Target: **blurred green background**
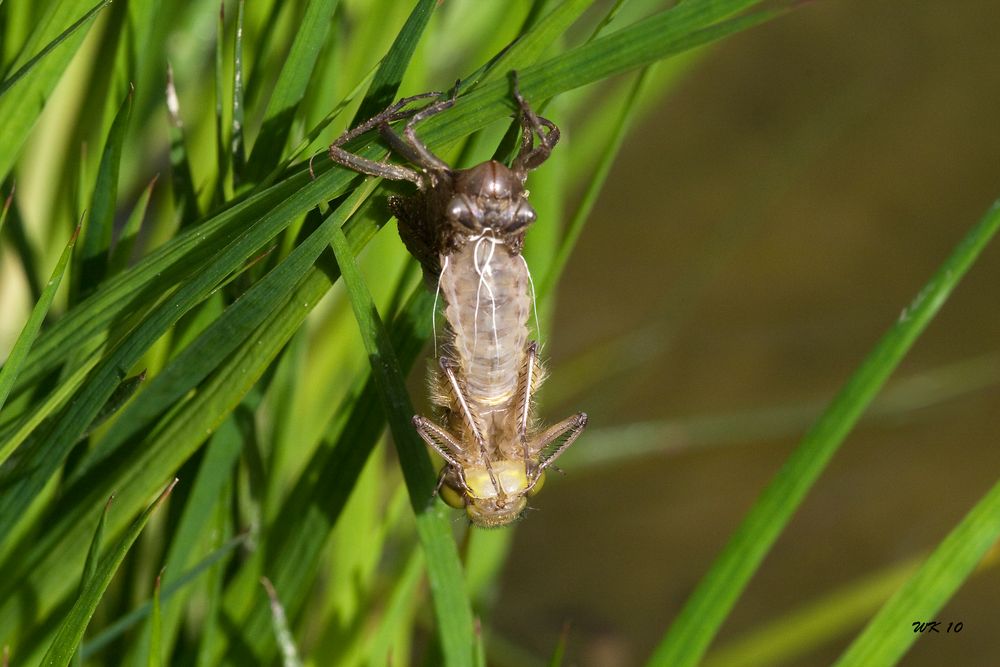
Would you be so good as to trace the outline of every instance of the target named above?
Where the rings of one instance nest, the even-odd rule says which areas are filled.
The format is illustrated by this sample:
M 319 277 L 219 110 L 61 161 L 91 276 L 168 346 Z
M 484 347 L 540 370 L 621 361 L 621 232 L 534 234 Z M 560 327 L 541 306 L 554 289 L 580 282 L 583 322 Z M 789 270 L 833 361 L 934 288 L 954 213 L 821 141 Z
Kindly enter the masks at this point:
M 37 459 L 51 473 L 21 513 L 0 497 L 0 587 L 0 643 L 13 645 L 12 665 L 36 663 L 77 597 L 90 541 L 108 493 L 119 493 L 102 544 L 109 545 L 176 473 L 182 482 L 124 558 L 82 638 L 87 665 L 278 664 L 281 660 L 260 576 L 270 576 L 289 616 L 289 641 L 311 665 L 442 664 L 442 632 L 480 619 L 486 665 L 542 666 L 563 641 L 568 665 L 611 667 L 644 663 L 769 482 L 834 395 L 1000 191 L 1000 74 L 995 1 L 834 2 L 457 0 L 249 1 L 244 19 L 244 148 L 233 138 L 236 2 L 198 2 L 116 2 L 101 11 L 2 181 L 2 195 L 18 187 L 0 242 L 0 354 L 7 355 L 77 222 L 107 184 L 97 176 L 105 141 L 131 81 L 135 90 L 111 217 L 119 231 L 157 177 L 129 269 L 90 285 L 72 267 L 35 345 L 56 361 L 32 356 L 0 417 L 0 490 L 13 486 L 93 384 L 75 385 L 198 277 L 218 268 L 229 241 L 245 231 L 258 241 L 210 292 L 183 302 L 186 316 L 142 344 L 140 358 L 121 374 L 149 373 L 135 400 L 106 424 L 80 423 L 55 460 Z M 318 180 L 306 177 L 304 161 L 348 126 L 380 61 L 400 32 L 415 38 L 424 27 L 405 23 L 416 5 L 433 12 L 405 67 L 397 97 L 464 82 L 458 107 L 426 131 L 446 159 L 467 166 L 492 156 L 508 124 L 507 91 L 476 98 L 477 67 L 497 78 L 514 66 L 526 73 L 528 97 L 563 129 L 563 142 L 527 183 L 540 215 L 524 250 L 540 292 L 541 337 L 551 376 L 538 398 L 546 422 L 583 409 L 591 422 L 522 523 L 508 530 L 476 531 L 438 504 L 410 512 L 415 464 L 392 449 L 414 434 L 379 435 L 410 418 L 397 403 L 359 391 L 371 368 L 343 281 L 324 286 L 297 311 L 296 296 L 273 297 L 260 324 L 229 337 L 240 345 L 196 378 L 183 351 L 209 337 L 238 303 L 320 233 L 314 206 L 344 193 L 349 178 L 318 159 Z M 1000 477 L 1000 311 L 1000 247 L 989 246 L 851 434 L 752 578 L 701 665 L 831 665 L 886 600 Z M 394 332 L 404 369 L 429 330 L 429 300 L 382 204 L 388 184 L 343 225 L 375 304 Z M 593 38 L 647 22 L 669 7 L 688 20 L 643 43 L 650 48 L 721 26 L 735 10 L 770 20 L 650 67 L 642 94 L 631 99 L 635 71 L 612 77 L 584 57 L 564 72 L 574 84 L 546 81 L 545 66 Z M 1000 655 L 1000 581 L 994 549 L 952 600 L 929 620 L 963 622 L 963 632 L 920 637 L 900 664 L 993 666 Z M 41 16 L 86 2 L 0 2 L 4 81 Z M 316 58 L 300 65 L 302 94 L 285 117 L 268 106 L 296 38 L 303 33 Z M 155 615 L 151 604 L 118 635 L 115 625 L 150 599 L 163 566 L 166 584 L 201 567 Z M 305 276 L 337 278 L 338 265 L 328 253 L 272 286 L 289 289 Z M 415 411 L 427 413 L 425 347 L 406 379 Z M 453 550 L 463 561 L 446 590 L 462 602 L 450 618 L 436 595 Z M 166 62 L 172 63 L 184 130 L 171 129 L 165 104 Z M 161 404 L 143 395 L 172 372 L 191 384 Z M 585 196 L 600 193 L 575 246 L 570 222 Z M 512 60 L 490 60 L 521 33 L 541 41 Z M 323 5 L 331 12 L 329 32 L 313 30 L 303 12 Z M 344 112 L 309 140 L 303 139 L 344 98 Z M 95 333 L 83 324 L 117 307 L 125 309 Z M 613 159 L 607 181 L 590 189 L 602 159 Z M 119 450 L 95 469 L 87 467 L 110 441 Z M 632 123 L 616 158 L 615 132 L 621 118 Z M 157 251 L 180 249 L 176 264 L 156 265 Z M 260 144 L 259 171 L 239 165 Z M 288 137 L 260 131 L 276 115 Z M 759 6 L 795 9 L 772 18 Z

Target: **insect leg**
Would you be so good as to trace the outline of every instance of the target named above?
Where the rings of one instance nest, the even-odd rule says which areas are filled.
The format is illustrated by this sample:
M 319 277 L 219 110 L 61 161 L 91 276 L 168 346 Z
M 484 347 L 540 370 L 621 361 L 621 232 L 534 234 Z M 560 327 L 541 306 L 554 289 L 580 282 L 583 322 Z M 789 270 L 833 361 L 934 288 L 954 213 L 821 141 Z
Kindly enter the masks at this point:
M 409 160 L 414 163 L 429 171 L 447 173 L 451 171 L 450 167 L 438 157 L 432 153 L 416 135 L 415 128 L 416 124 L 448 109 L 454 105 L 458 90 L 458 81 L 453 92 L 449 98 L 431 105 L 421 110 L 410 118 L 404 129 L 405 141 L 384 123 L 380 128 L 383 136 L 392 146 Z
M 329 147 L 329 158 L 337 163 L 359 172 L 393 180 L 407 180 L 423 187 L 423 176 L 414 170 L 398 165 L 370 160 L 349 152 L 341 148 L 346 143 L 370 130 L 395 121 L 407 118 L 419 113 L 415 110 L 403 110 L 406 106 L 414 101 L 431 97 L 441 97 L 439 92 L 431 92 L 403 98 L 375 116 L 342 134 Z M 312 174 L 311 160 L 309 170 Z
M 539 116 L 534 112 L 520 92 L 517 72 L 512 72 L 513 95 L 519 109 L 522 126 L 522 145 L 519 153 L 515 160 L 512 168 L 522 179 L 526 178 L 527 172 L 538 167 L 548 158 L 552 150 L 559 140 L 560 132 L 557 126 L 549 120 Z M 538 135 L 539 145 L 534 145 L 534 135 Z
M 552 464 L 577 438 L 586 426 L 588 418 L 586 414 L 581 412 L 566 419 L 548 428 L 537 437 L 532 444 L 532 451 L 537 452 L 542 452 L 553 444 L 558 443 L 555 449 L 542 459 L 538 469 L 538 474 Z
M 483 444 L 483 438 L 478 425 L 477 421 L 472 413 L 467 401 L 463 390 L 456 374 L 454 361 L 447 357 L 443 356 L 439 360 L 439 365 L 450 385 L 460 408 L 463 417 L 475 440 L 481 445 Z
M 515 404 L 518 412 L 517 432 L 520 440 L 525 466 L 526 479 L 530 479 L 529 463 L 531 459 L 527 433 L 528 424 L 530 416 L 531 397 L 537 381 L 537 341 L 530 341 L 526 348 L 526 359 L 519 378 Z
M 418 415 L 412 418 L 412 423 L 418 434 L 426 443 L 437 451 L 448 464 L 457 468 L 461 467 L 456 457 L 460 457 L 463 451 L 462 447 L 458 440 L 447 431 L 431 421 Z
M 479 448 L 482 461 L 486 468 L 493 486 L 498 492 L 502 492 L 502 488 L 499 484 L 493 470 L 491 459 L 476 419 L 471 410 L 455 371 L 454 363 L 450 358 L 443 356 L 439 359 L 440 368 L 450 383 L 467 425 L 474 437 Z

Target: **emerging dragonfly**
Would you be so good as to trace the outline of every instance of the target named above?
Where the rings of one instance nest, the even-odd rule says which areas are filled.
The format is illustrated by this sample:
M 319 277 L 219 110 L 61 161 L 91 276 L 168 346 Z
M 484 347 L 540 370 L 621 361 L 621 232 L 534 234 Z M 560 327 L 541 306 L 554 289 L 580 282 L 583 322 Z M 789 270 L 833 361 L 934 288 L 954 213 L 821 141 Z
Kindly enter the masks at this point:
M 388 204 L 398 220 L 399 233 L 409 251 L 419 260 L 445 302 L 446 325 L 431 386 L 432 400 L 441 410 L 441 424 L 417 415 L 412 419 L 418 434 L 446 460 L 437 485 L 447 504 L 465 509 L 472 523 L 485 527 L 503 526 L 519 518 L 527 507 L 527 498 L 542 488 L 545 471 L 578 437 L 587 423 L 587 414 L 578 413 L 550 427 L 540 429 L 535 422 L 533 400 L 544 374 L 536 342 L 528 340 L 528 321 L 533 305 L 533 286 L 521 251 L 527 227 L 537 219 L 524 186 L 528 172 L 544 162 L 559 139 L 559 129 L 550 121 L 535 114 L 520 93 L 515 74 L 513 90 L 522 129 L 522 145 L 510 168 L 493 159 L 468 169 L 453 169 L 430 151 L 415 134 L 416 124 L 453 106 L 455 97 L 439 101 L 417 111 L 405 109 L 415 100 L 442 96 L 434 92 L 403 99 L 340 137 L 328 150 L 331 160 L 365 174 L 415 183 L 419 191 L 411 197 L 391 197 Z M 419 168 L 369 160 L 341 148 L 348 141 L 375 127 L 396 153 Z M 409 118 L 401 137 L 388 123 Z

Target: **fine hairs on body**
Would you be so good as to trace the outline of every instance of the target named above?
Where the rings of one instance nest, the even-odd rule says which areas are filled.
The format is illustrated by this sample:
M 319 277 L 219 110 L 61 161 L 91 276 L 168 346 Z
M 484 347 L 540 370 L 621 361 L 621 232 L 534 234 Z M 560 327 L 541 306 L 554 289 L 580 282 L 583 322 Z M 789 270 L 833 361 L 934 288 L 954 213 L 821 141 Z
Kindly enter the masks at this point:
M 416 415 L 412 421 L 419 435 L 446 460 L 437 486 L 447 504 L 465 509 L 472 523 L 485 527 L 503 526 L 517 520 L 526 509 L 528 498 L 542 487 L 545 470 L 574 442 L 588 422 L 583 412 L 543 429 L 534 420 L 534 396 L 544 375 L 536 341 L 529 340 L 528 321 L 533 309 L 533 289 L 528 268 L 521 253 L 526 230 L 537 219 L 524 186 L 529 172 L 545 161 L 560 138 L 559 129 L 550 121 L 535 114 L 521 94 L 514 74 L 513 91 L 521 126 L 521 148 L 510 167 L 491 159 L 468 169 L 453 169 L 434 154 L 416 137 L 416 124 L 453 106 L 456 100 L 433 92 L 406 98 L 342 135 L 328 150 L 331 160 L 361 173 L 415 183 L 418 192 L 409 197 L 391 197 L 388 204 L 398 220 L 400 237 L 444 302 L 445 325 L 440 345 L 434 340 L 438 363 L 431 380 L 431 398 L 440 411 L 440 422 Z M 375 128 L 394 152 L 418 168 L 369 160 L 341 148 L 345 143 Z M 440 100 L 416 111 L 405 109 L 414 101 L 434 97 Z M 401 137 L 389 123 L 408 118 Z

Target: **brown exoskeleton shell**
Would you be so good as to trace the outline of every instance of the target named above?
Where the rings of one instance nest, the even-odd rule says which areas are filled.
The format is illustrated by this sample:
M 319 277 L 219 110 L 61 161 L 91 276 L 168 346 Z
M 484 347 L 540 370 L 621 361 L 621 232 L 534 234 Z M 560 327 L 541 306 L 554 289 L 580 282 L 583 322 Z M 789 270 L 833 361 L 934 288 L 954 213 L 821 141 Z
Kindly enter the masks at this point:
M 546 429 L 534 428 L 532 397 L 543 375 L 535 341 L 528 341 L 528 324 L 533 298 L 530 275 L 521 253 L 526 230 L 537 219 L 524 186 L 528 172 L 543 163 L 559 139 L 559 129 L 550 121 L 536 115 L 519 92 L 514 78 L 514 96 L 520 111 L 523 145 L 510 167 L 492 160 L 467 169 L 451 169 L 416 137 L 415 124 L 454 105 L 454 97 L 434 103 L 415 113 L 404 111 L 406 105 L 431 93 L 404 99 L 340 137 L 329 149 L 331 160 L 357 171 L 394 180 L 410 180 L 419 190 L 410 197 L 391 197 L 389 204 L 398 221 L 400 236 L 409 251 L 419 260 L 445 302 L 446 326 L 432 386 L 433 401 L 442 409 L 443 425 L 417 415 L 412 420 L 420 436 L 446 460 L 438 486 L 448 503 L 464 507 L 474 524 L 489 527 L 505 525 L 517 519 L 527 506 L 527 497 L 539 488 L 546 468 L 577 438 L 587 422 L 582 412 Z M 420 171 L 398 164 L 371 161 L 340 148 L 345 142 L 375 127 L 394 151 L 418 167 Z M 402 137 L 388 123 L 408 117 Z

